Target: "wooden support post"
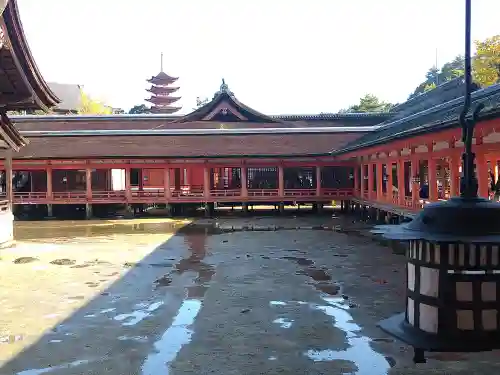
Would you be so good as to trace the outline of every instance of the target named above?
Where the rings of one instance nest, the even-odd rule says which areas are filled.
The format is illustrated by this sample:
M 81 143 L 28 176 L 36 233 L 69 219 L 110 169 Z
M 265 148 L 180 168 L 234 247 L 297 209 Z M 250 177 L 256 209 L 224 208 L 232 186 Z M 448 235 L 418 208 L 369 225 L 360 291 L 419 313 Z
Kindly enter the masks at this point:
M 144 189 L 144 176 L 143 169 L 142 166 L 139 170 L 138 175 L 138 189 L 139 191 L 143 191 Z
M 420 163 L 419 159 L 413 158 L 411 161 L 411 182 L 412 192 L 411 190 L 413 204 L 416 204 L 419 200 L 420 184 L 415 179 L 418 175 L 419 177 L 420 169 Z
M 14 191 L 13 186 L 13 174 L 12 151 L 13 150 L 9 149 L 6 151 L 5 160 L 5 165 L 6 171 L 5 169 L 6 191 L 6 197 L 10 211 L 11 210 L 12 212 L 13 206 Z
M 368 166 L 368 199 L 371 200 L 372 200 L 374 188 L 374 182 L 373 163 L 369 163 Z
M 387 194 L 388 202 L 392 204 L 394 195 L 394 191 L 393 186 L 394 188 L 393 173 L 393 165 L 392 161 L 386 164 L 386 173 L 388 174 L 387 187 Z
M 131 182 L 131 169 L 130 167 L 126 167 L 125 170 L 125 193 L 126 199 L 129 203 L 132 199 Z
M 279 165 L 278 168 L 278 196 L 280 197 L 284 197 L 284 169 L 282 165 Z
M 437 178 L 437 164 L 435 159 L 430 158 L 428 161 L 428 181 L 429 201 L 434 202 L 438 200 Z
M 86 195 L 87 200 L 91 200 L 92 198 L 92 169 L 87 167 L 86 172 Z
M 405 178 L 404 167 L 404 160 L 399 159 L 397 163 L 397 169 L 398 191 L 398 202 L 400 206 L 404 206 L 405 204 L 405 181 L 404 176 Z
M 377 201 L 382 202 L 383 200 L 383 165 L 381 162 L 377 162 L 376 167 L 376 193 Z
M 356 166 L 353 170 L 354 184 L 355 194 L 358 194 L 360 191 L 360 180 L 359 168 L 361 167 Z
M 170 168 L 164 168 L 163 185 L 164 183 L 164 196 L 168 202 L 169 199 L 170 201 L 171 196 L 170 181 Z
M 211 188 L 210 183 L 210 176 L 211 168 L 208 166 L 204 166 L 203 172 L 203 180 L 204 196 L 206 200 L 210 198 L 210 192 Z
M 460 157 L 457 155 L 452 155 L 449 159 L 448 164 L 449 162 L 450 178 L 450 195 L 451 197 L 458 196 L 459 194 L 460 178 L 459 172 L 460 162 Z
M 487 160 L 485 154 L 482 152 L 478 152 L 476 156 L 476 172 L 478 183 L 478 195 L 483 198 L 489 198 L 488 169 Z
M 321 170 L 321 166 L 316 166 L 315 170 L 316 178 L 316 193 L 315 193 L 318 197 L 322 195 L 321 190 L 321 174 L 322 176 Z
M 241 169 L 241 196 L 246 198 L 247 196 L 248 198 L 248 183 L 247 172 L 247 168 L 246 166 L 242 166 Z
M 360 198 L 363 199 L 364 199 L 366 185 L 365 182 L 365 177 L 366 169 L 364 164 L 361 164 L 360 167 Z

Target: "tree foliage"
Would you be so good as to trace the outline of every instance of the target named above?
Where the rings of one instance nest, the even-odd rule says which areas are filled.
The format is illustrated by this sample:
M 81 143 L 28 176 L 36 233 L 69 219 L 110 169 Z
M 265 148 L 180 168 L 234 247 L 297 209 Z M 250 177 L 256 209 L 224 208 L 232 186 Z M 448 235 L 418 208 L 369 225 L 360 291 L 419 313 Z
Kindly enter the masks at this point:
M 150 108 L 148 107 L 144 104 L 139 104 L 141 105 L 136 105 L 130 109 L 128 113 L 131 114 L 145 114 L 150 113 Z
M 89 95 L 81 91 L 81 102 L 80 107 L 78 110 L 78 114 L 89 114 L 104 115 L 108 115 L 113 113 L 113 109 L 111 107 L 107 106 L 102 103 L 98 101 L 93 100 Z
M 473 61 L 473 76 L 476 83 L 483 87 L 486 87 L 500 82 L 500 35 L 496 35 L 483 41 L 476 41 L 476 55 Z
M 353 105 L 346 109 L 339 112 L 344 113 L 358 113 L 379 112 L 388 112 L 393 106 L 392 104 L 382 101 L 376 96 L 372 94 L 367 94 L 361 98 L 359 104 Z
M 465 65 L 463 56 L 460 55 L 455 57 L 452 61 L 446 63 L 439 69 L 435 66 L 429 69 L 426 74 L 426 78 L 414 91 L 409 98 L 410 99 L 423 93 L 431 90 L 441 84 L 450 80 L 464 75 Z

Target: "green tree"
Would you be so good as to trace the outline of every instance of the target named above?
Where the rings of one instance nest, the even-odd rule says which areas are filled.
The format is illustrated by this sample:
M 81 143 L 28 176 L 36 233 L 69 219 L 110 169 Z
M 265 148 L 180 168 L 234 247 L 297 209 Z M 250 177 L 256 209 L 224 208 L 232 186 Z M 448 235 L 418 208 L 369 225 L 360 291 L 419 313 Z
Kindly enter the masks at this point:
M 496 35 L 483 41 L 476 41 L 476 55 L 473 61 L 473 74 L 475 82 L 481 86 L 486 87 L 500 82 L 500 35 Z
M 94 100 L 88 95 L 81 90 L 81 102 L 80 107 L 78 110 L 78 114 L 86 114 L 107 115 L 112 114 L 113 111 L 111 107 L 107 106 L 100 102 Z
M 382 101 L 376 96 L 372 94 L 367 94 L 361 98 L 359 104 L 353 105 L 347 109 L 339 111 L 342 113 L 357 113 L 378 112 L 388 112 L 393 106 L 392 104 Z
M 150 113 L 150 108 L 148 107 L 144 104 L 139 104 L 141 105 L 136 105 L 130 109 L 128 113 L 131 114 L 145 114 Z

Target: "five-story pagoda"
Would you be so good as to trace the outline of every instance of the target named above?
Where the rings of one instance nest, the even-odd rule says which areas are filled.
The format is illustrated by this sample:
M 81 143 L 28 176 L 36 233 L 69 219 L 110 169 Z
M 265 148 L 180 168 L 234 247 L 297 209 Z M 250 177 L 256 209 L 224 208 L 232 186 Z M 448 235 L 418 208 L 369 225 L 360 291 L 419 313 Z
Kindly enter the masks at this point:
M 147 81 L 152 85 L 147 91 L 151 92 L 151 97 L 146 101 L 152 103 L 151 112 L 156 113 L 172 114 L 178 111 L 183 107 L 180 106 L 175 106 L 171 105 L 180 100 L 180 97 L 171 95 L 179 90 L 179 87 L 170 86 L 176 82 L 178 78 L 172 77 L 167 74 L 163 71 L 163 54 L 161 54 L 161 72 Z

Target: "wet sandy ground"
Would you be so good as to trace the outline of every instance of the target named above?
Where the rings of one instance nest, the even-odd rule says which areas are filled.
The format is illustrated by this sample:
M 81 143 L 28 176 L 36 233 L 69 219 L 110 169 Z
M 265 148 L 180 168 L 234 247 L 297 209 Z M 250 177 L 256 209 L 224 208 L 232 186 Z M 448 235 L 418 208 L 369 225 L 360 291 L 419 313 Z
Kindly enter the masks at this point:
M 23 223 L 16 230 L 18 246 L 0 254 L 0 374 L 38 375 L 101 374 L 125 375 L 132 374 L 354 374 L 365 375 L 437 373 L 442 374 L 490 374 L 499 372 L 498 353 L 467 355 L 434 355 L 426 365 L 414 366 L 411 362 L 412 350 L 385 336 L 376 326 L 377 321 L 404 309 L 404 258 L 364 237 L 349 236 L 328 229 L 337 225 L 352 226 L 351 221 L 337 218 L 289 218 L 223 219 L 218 223 L 221 228 L 235 232 L 208 231 L 209 220 L 197 221 L 198 229 L 187 227 L 174 234 L 184 223 L 136 221 L 129 225 L 94 223 Z

